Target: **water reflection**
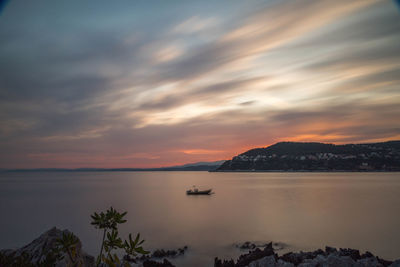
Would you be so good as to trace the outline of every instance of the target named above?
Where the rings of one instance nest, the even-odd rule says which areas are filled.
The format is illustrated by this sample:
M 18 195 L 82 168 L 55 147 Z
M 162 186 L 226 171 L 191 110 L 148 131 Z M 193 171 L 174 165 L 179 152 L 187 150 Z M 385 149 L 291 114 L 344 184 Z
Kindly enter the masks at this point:
M 214 257 L 235 257 L 240 253 L 232 244 L 245 241 L 277 241 L 289 244 L 290 250 L 297 249 L 308 250 L 326 246 L 350 247 L 367 250 L 388 259 L 400 258 L 400 217 L 398 210 L 400 203 L 400 175 L 396 173 L 218 173 L 196 172 L 125 172 L 33 173 L 2 173 L 0 179 L 0 212 L 7 215 L 8 220 L 0 220 L 0 248 L 21 246 L 54 225 L 72 230 L 82 239 L 85 249 L 92 254 L 97 253 L 100 236 L 98 232 L 90 226 L 89 214 L 113 206 L 121 210 L 128 210 L 128 223 L 121 228 L 122 235 L 132 232 L 142 232 L 148 248 L 177 248 L 189 244 L 189 251 L 187 255 L 174 261 L 178 264 L 185 265 L 196 262 L 200 265 L 211 264 Z M 213 188 L 216 194 L 209 196 L 187 196 L 185 192 L 194 185 L 203 188 Z

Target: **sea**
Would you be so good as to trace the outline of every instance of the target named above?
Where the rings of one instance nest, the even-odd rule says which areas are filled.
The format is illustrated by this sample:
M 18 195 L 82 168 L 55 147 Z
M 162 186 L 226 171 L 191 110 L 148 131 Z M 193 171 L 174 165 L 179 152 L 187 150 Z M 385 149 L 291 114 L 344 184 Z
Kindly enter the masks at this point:
M 96 256 L 100 249 L 101 232 L 90 224 L 92 212 L 106 211 L 111 206 L 120 211 L 127 211 L 127 223 L 120 225 L 120 234 L 124 239 L 130 234 L 140 233 L 145 240 L 144 249 L 175 249 L 188 246 L 186 253 L 182 256 L 170 259 L 176 266 L 213 266 L 214 258 L 233 259 L 246 252 L 236 246 L 247 241 L 261 244 L 271 242 L 282 244 L 282 249 L 277 253 L 285 253 L 289 251 L 310 251 L 327 246 L 359 249 L 362 253 L 368 251 L 385 259 L 392 260 L 400 258 L 400 173 L 292 172 L 160 172 L 0 172 L 0 248 L 18 248 L 30 242 L 44 232 L 55 226 L 61 229 L 69 229 L 81 239 L 84 251 Z M 200 189 L 213 189 L 214 194 L 207 196 L 188 196 L 185 191 L 195 186 Z

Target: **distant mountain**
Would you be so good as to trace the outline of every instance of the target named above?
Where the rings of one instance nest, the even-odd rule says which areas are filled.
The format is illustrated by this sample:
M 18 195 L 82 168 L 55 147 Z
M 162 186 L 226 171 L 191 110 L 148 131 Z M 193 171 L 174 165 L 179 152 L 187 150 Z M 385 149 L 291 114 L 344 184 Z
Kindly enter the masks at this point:
M 190 163 L 182 165 L 176 166 L 158 168 L 158 169 L 155 170 L 166 171 L 211 171 L 215 170 L 226 161 L 225 160 L 223 160 L 219 161 L 207 162 L 202 162 Z
M 222 164 L 216 171 L 315 171 L 400 171 L 400 141 L 387 141 L 389 142 L 362 144 L 353 144 L 339 145 L 319 143 L 281 142 L 265 148 L 255 148 L 236 156 Z
M 222 165 L 225 161 L 226 160 L 219 160 L 221 161 L 205 162 L 199 162 L 186 164 L 178 166 L 175 167 L 186 167 L 203 166 L 218 166 Z
M 200 162 L 192 163 L 176 166 L 172 166 L 156 168 L 79 168 L 75 169 L 59 168 L 48 168 L 26 169 L 0 169 L 0 172 L 12 171 L 13 172 L 33 172 L 31 171 L 38 172 L 89 172 L 112 171 L 212 171 L 218 168 L 221 164 L 225 162 L 225 159 L 220 161 L 206 162 Z

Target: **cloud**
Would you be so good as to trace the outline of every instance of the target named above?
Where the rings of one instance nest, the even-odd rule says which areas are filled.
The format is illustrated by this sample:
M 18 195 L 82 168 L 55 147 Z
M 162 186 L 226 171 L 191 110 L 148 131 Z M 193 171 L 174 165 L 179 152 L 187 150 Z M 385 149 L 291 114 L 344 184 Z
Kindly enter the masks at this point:
M 176 25 L 172 28 L 171 33 L 178 34 L 192 34 L 207 30 L 214 27 L 218 24 L 218 20 L 215 18 L 201 18 L 197 16 L 194 16 Z
M 192 9 L 188 2 L 182 10 L 169 3 L 161 13 L 145 3 L 135 6 L 137 13 L 130 14 L 134 8 L 100 3 L 92 13 L 73 11 L 74 4 L 61 8 L 44 2 L 27 13 L 18 3 L 11 4 L 5 11 L 5 23 L 0 24 L 0 84 L 0 167 L 130 167 L 172 165 L 189 162 L 228 158 L 248 148 L 267 145 L 279 140 L 297 140 L 338 142 L 392 139 L 400 136 L 398 121 L 400 95 L 398 91 L 399 77 L 399 33 L 398 14 L 392 10 L 392 3 L 368 0 L 352 1 L 277 1 L 241 8 L 236 2 L 217 12 L 204 12 L 210 9 Z M 47 20 L 58 14 L 59 18 L 51 24 Z M 105 12 L 106 7 L 120 12 Z M 54 8 L 53 13 L 45 13 L 50 7 Z

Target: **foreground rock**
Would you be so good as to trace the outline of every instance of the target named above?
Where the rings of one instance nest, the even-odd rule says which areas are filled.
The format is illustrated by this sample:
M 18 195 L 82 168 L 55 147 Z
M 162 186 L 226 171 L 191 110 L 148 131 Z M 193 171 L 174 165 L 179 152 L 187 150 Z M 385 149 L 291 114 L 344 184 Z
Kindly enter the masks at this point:
M 91 267 L 95 267 L 95 258 L 82 250 L 82 244 L 78 237 L 76 248 L 76 255 L 74 255 L 74 262 L 73 264 L 67 254 L 62 253 L 58 258 L 53 251 L 57 246 L 57 239 L 59 239 L 65 234 L 71 233 L 67 230 L 61 230 L 54 227 L 41 235 L 30 243 L 18 249 L 10 249 L 0 250 L 0 267 L 53 267 L 71 267 L 69 266 Z M 174 250 L 164 250 L 162 249 L 154 251 L 150 257 L 146 256 L 138 260 L 141 262 L 137 264 L 135 260 L 131 262 L 124 257 L 125 261 L 121 266 L 125 266 L 125 262 L 136 267 L 173 267 L 174 265 L 164 257 L 176 257 L 184 254 L 188 247 L 184 246 L 185 247 Z M 106 264 L 101 264 L 100 267 L 106 267 Z M 154 258 L 160 259 L 156 262 Z
M 166 259 L 165 259 L 161 262 L 159 262 L 151 260 L 147 260 L 143 262 L 142 266 L 145 267 L 175 267 L 175 265 L 174 265 Z
M 262 249 L 269 245 L 269 243 L 265 242 L 254 242 L 246 241 L 246 242 L 239 244 L 235 244 L 235 247 L 240 249 L 243 250 L 250 250 L 258 248 Z M 284 243 L 280 242 L 273 242 L 272 245 L 274 251 L 281 250 L 287 247 L 288 246 Z
M 143 267 L 173 267 L 174 265 L 169 261 L 165 258 L 173 258 L 184 255 L 186 251 L 188 248 L 188 246 L 184 246 L 184 247 L 176 249 L 168 250 L 161 249 L 157 249 L 152 253 L 149 255 L 143 255 L 139 257 L 132 259 L 128 257 L 125 256 L 124 259 L 127 262 L 131 264 L 135 264 L 132 266 Z M 158 260 L 162 259 L 163 261 L 162 262 L 158 261 L 156 261 L 156 259 Z
M 393 261 L 388 261 L 375 256 L 371 252 L 366 252 L 362 254 L 357 250 L 353 249 L 338 249 L 327 246 L 324 251 L 320 249 L 310 252 L 290 252 L 279 256 L 275 251 L 280 249 L 284 245 L 278 245 L 281 243 L 271 243 L 260 245 L 253 244 L 249 242 L 245 242 L 240 248 L 245 249 L 249 249 L 256 248 L 240 256 L 236 262 L 233 260 L 223 260 L 215 258 L 214 267 L 293 267 L 297 266 L 304 267 L 332 267 L 336 266 L 361 267 L 400 267 L 400 260 Z M 10 266 L 15 267 L 48 267 L 52 266 L 61 267 L 73 266 L 90 267 L 95 266 L 95 258 L 89 255 L 82 250 L 82 245 L 79 239 L 76 249 L 75 263 L 71 263 L 67 255 L 62 255 L 62 258 L 53 257 L 53 250 L 56 246 L 56 240 L 62 237 L 63 234 L 71 233 L 67 230 L 61 230 L 54 227 L 24 247 L 15 250 L 9 249 L 0 251 L 0 267 L 6 267 Z M 176 250 L 158 250 L 154 251 L 151 258 L 142 258 L 140 263 L 130 262 L 131 266 L 144 267 L 173 267 L 174 265 L 163 257 L 174 257 L 185 254 L 186 246 Z M 155 262 L 154 258 L 161 259 Z
M 54 266 L 59 267 L 70 266 L 74 266 L 67 255 L 62 254 L 62 259 L 53 258 L 53 250 L 56 246 L 56 240 L 62 237 L 63 233 L 71 233 L 67 230 L 61 230 L 54 227 L 47 231 L 27 245 L 21 248 L 13 250 L 11 249 L 1 250 L 1 257 L 0 266 Z M 94 266 L 95 261 L 94 257 L 89 255 L 83 251 L 81 242 L 78 238 L 78 243 L 76 247 L 76 253 L 75 262 L 79 263 L 83 266 L 91 267 Z
M 287 267 L 292 267 L 296 266 L 303 267 L 332 267 L 336 266 L 357 267 L 384 267 L 388 266 L 393 267 L 400 267 L 400 259 L 394 262 L 385 260 L 378 257 L 369 252 L 362 254 L 357 250 L 353 249 L 341 249 L 337 250 L 336 248 L 326 247 L 325 251 L 320 249 L 310 252 L 297 252 L 299 253 L 289 252 L 279 257 L 275 252 L 271 242 L 262 250 L 258 248 L 240 256 L 236 262 L 232 260 L 221 260 L 215 257 L 214 266 L 217 267 Z
M 143 255 L 134 259 L 128 259 L 125 257 L 126 260 L 129 261 L 135 262 L 140 261 L 144 261 L 154 259 L 169 258 L 173 258 L 184 255 L 186 251 L 188 248 L 188 246 L 184 246 L 184 247 L 176 249 L 169 250 L 159 249 L 154 250 L 150 255 Z

